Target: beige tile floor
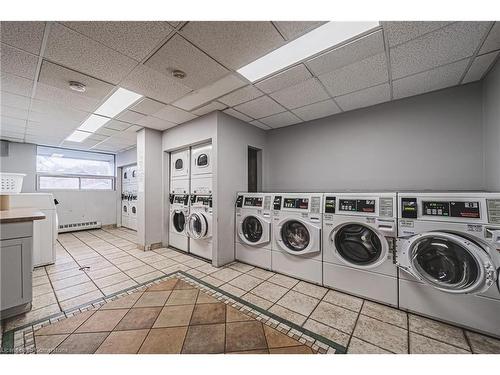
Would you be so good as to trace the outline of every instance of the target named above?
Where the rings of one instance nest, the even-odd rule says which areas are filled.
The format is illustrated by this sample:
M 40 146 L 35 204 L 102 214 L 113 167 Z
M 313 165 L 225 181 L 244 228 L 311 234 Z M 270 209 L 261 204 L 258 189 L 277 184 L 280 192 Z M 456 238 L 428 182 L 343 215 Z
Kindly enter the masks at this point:
M 33 285 L 33 311 L 4 323 L 4 331 L 9 330 L 47 316 L 139 284 L 178 270 L 183 271 L 208 283 L 346 347 L 349 353 L 500 353 L 500 340 L 495 339 L 436 321 L 411 314 L 389 307 L 245 264 L 236 262 L 221 268 L 215 268 L 211 264 L 172 249 L 164 248 L 146 252 L 135 249 L 135 232 L 120 228 L 60 234 L 58 242 L 56 264 L 36 269 L 34 273 Z

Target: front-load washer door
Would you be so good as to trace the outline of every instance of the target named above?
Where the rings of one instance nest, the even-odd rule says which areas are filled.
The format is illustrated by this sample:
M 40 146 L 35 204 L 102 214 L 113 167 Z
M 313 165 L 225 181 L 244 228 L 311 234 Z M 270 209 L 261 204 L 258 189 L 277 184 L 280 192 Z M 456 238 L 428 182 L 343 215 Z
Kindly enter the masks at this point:
M 441 232 L 429 232 L 420 234 L 399 242 L 398 265 L 424 283 L 444 292 L 458 294 L 475 294 L 485 292 L 497 279 L 497 272 L 486 248 L 476 240 L 455 233 Z
M 331 233 L 330 238 L 336 255 L 341 261 L 350 266 L 362 269 L 370 269 L 378 266 L 386 260 L 389 250 L 389 246 L 386 239 L 382 234 L 377 232 L 374 228 L 357 222 L 345 223 L 338 226 Z
M 284 251 L 294 255 L 299 255 L 317 252 L 320 252 L 320 228 L 314 226 L 298 218 L 289 218 L 279 223 L 277 227 L 277 242 Z
M 178 233 L 182 233 L 185 231 L 186 221 L 186 217 L 183 211 L 181 210 L 174 210 L 171 216 L 172 224 L 173 229 Z
M 248 245 L 255 246 L 270 242 L 270 222 L 251 214 L 242 217 L 238 229 L 238 233 L 241 240 Z
M 208 237 L 208 221 L 205 215 L 201 212 L 195 212 L 191 213 L 188 219 L 188 224 L 187 229 L 189 236 L 195 239 L 202 239 Z

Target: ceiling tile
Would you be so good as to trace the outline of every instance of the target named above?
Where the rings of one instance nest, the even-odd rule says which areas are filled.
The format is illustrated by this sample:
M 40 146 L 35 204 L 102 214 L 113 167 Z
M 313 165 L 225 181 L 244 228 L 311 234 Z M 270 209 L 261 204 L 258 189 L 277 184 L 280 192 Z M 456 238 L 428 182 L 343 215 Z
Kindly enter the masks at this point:
M 117 130 L 111 129 L 104 126 L 104 127 L 99 128 L 95 133 L 96 134 L 107 136 L 113 136 L 119 133 L 119 131 Z
M 264 80 L 254 85 L 266 93 L 270 93 L 292 86 L 308 79 L 312 77 L 311 73 L 307 69 L 303 64 L 300 64 L 271 77 Z
M 216 101 L 214 101 L 207 105 L 192 111 L 193 114 L 200 116 L 219 110 L 220 111 L 226 108 L 227 106 L 223 104 Z
M 7 106 L 2 103 L 0 107 L 0 111 L 3 116 L 5 116 L 23 120 L 26 120 L 28 117 L 28 110 L 26 109 L 22 109 L 14 107 Z
M 434 31 L 451 23 L 448 21 L 441 22 L 431 21 L 397 21 L 395 22 L 382 22 L 382 26 L 387 36 L 388 42 L 390 47 L 406 42 L 427 33 Z
M 52 102 L 35 99 L 33 99 L 31 103 L 31 112 L 37 112 L 41 113 L 45 116 L 51 121 L 59 119 L 63 121 L 70 120 L 80 122 L 87 118 L 91 114 L 87 111 L 83 111 L 72 108 L 68 106 L 62 106 L 57 102 Z
M 242 113 L 235 110 L 231 108 L 229 108 L 223 111 L 223 112 L 231 116 L 239 119 L 246 122 L 251 122 L 253 119 Z
M 286 111 L 286 109 L 267 96 L 264 96 L 253 100 L 239 105 L 235 107 L 235 109 L 255 119 L 269 116 L 278 113 Z
M 15 118 L 9 117 L 3 114 L 1 114 L 0 118 L 0 122 L 2 125 L 16 126 L 21 127 L 26 125 L 26 120 Z
M 153 114 L 156 117 L 177 124 L 183 123 L 193 119 L 197 117 L 197 116 L 178 108 L 168 105 L 159 111 Z
M 175 35 L 166 43 L 153 55 L 149 58 L 145 64 L 151 68 L 165 75 L 172 76 L 172 72 L 177 69 L 186 73 L 186 77 L 179 81 L 183 84 L 193 89 L 197 89 L 217 80 L 230 72 L 210 57 L 179 35 Z
M 263 123 L 258 120 L 254 120 L 248 123 L 250 123 L 250 124 L 265 130 L 269 130 L 272 129 L 271 127 Z
M 181 33 L 196 45 L 227 67 L 235 70 L 262 56 L 283 44 L 284 42 L 283 38 L 270 22 L 250 22 L 236 21 L 232 22 L 224 21 L 219 22 L 209 21 L 204 21 L 200 22 L 190 22 L 182 28 Z
M 374 55 L 384 52 L 384 44 L 382 31 L 378 31 L 359 39 L 321 55 L 307 62 L 306 64 L 315 75 L 320 75 L 337 69 Z
M 457 22 L 407 43 L 398 46 L 390 50 L 392 75 L 393 80 L 412 74 L 426 70 L 471 56 L 478 47 L 481 40 L 492 23 L 486 22 Z
M 391 99 L 390 92 L 390 87 L 388 83 L 376 86 L 366 89 L 358 91 L 342 96 L 336 97 L 335 99 L 339 106 L 345 111 L 366 107 L 377 104 L 389 101 Z
M 99 100 L 103 100 L 114 88 L 114 86 L 110 84 L 83 74 L 49 62 L 44 60 L 41 67 L 39 78 L 39 82 L 64 90 L 71 94 L 77 94 L 78 96 L 92 98 Z M 75 81 L 84 84 L 86 87 L 85 92 L 82 93 L 69 89 L 69 81 Z
M 168 121 L 164 120 L 151 116 L 147 116 L 147 117 L 139 121 L 138 124 L 144 127 L 150 128 L 158 130 L 165 130 L 174 126 L 176 126 L 177 125 Z
M 0 134 L 0 139 L 4 140 L 5 139 L 14 139 L 23 140 L 25 135 L 24 131 L 14 131 L 3 128 Z
M 395 99 L 416 95 L 457 85 L 467 66 L 469 61 L 470 60 L 466 59 L 428 71 L 420 73 L 393 81 L 393 93 Z
M 15 75 L 2 72 L 0 76 L 0 87 L 3 92 L 8 92 L 20 95 L 27 96 L 31 96 L 32 89 L 34 81 L 32 80 L 21 77 Z
M 208 102 L 236 89 L 246 85 L 245 82 L 234 74 L 229 74 L 229 75 L 211 84 L 189 94 L 173 103 L 176 106 L 185 110 L 190 111 L 197 107 L 204 105 Z
M 499 53 L 500 52 L 493 52 L 488 54 L 487 54 L 476 57 L 473 62 L 462 82 L 463 83 L 467 83 L 475 81 L 482 79 L 484 75 L 488 70 L 492 64 L 495 60 Z
M 12 107 L 21 109 L 28 110 L 31 101 L 29 97 L 14 94 L 6 92 L 1 92 L 0 97 L 0 104 Z
M 498 21 L 497 21 L 489 33 L 481 48 L 479 52 L 479 54 L 485 54 L 485 53 L 500 49 L 500 22 Z
M 37 55 L 39 54 L 43 38 L 44 28 L 45 30 L 45 22 L 11 21 L 3 21 L 0 23 L 1 29 L 0 36 L 1 42 L 5 43 L 9 45 Z
M 101 44 L 70 29 L 58 23 L 52 23 L 45 51 L 44 56 L 53 61 L 72 69 L 77 70 L 103 80 L 116 84 L 131 71 L 136 64 L 136 61 Z
M 274 23 L 285 38 L 288 40 L 294 39 L 318 27 L 326 22 L 323 21 L 274 21 Z
M 325 86 L 332 96 L 337 96 L 386 82 L 388 81 L 388 73 L 386 59 L 386 55 L 382 53 L 343 67 L 334 71 L 324 74 L 318 77 Z
M 125 130 L 125 132 L 131 132 L 135 133 L 139 130 L 143 128 L 142 127 L 138 125 L 131 125 L 130 127 Z
M 138 112 L 133 111 L 129 110 L 125 110 L 124 112 L 117 117 L 117 119 L 131 123 L 135 123 L 145 117 L 145 115 Z
M 122 82 L 120 86 L 154 99 L 167 103 L 169 103 L 183 96 L 192 90 L 172 78 L 158 72 L 144 65 L 138 65 L 131 74 L 126 77 Z
M 259 97 L 264 94 L 256 88 L 251 85 L 245 87 L 235 91 L 218 99 L 221 102 L 229 106 L 234 106 Z
M 289 109 L 300 107 L 317 102 L 328 99 L 329 97 L 323 87 L 315 77 L 299 84 L 274 93 L 270 95 L 273 98 L 279 103 Z
M 105 126 L 106 128 L 115 130 L 120 131 L 122 131 L 130 127 L 130 124 L 126 122 L 119 121 L 114 119 L 112 119 L 106 123 Z
M 84 93 L 79 93 L 75 91 L 72 91 L 55 87 L 39 82 L 36 87 L 35 98 L 40 100 L 54 102 L 67 106 L 71 108 L 81 110 L 81 111 L 92 112 L 99 106 L 101 100 L 85 96 Z
M 132 110 L 139 113 L 147 115 L 151 115 L 165 107 L 166 105 L 157 101 L 147 98 L 145 98 L 130 108 Z
M 149 21 L 145 22 L 129 21 L 89 21 L 87 22 L 63 22 L 64 25 L 82 34 L 132 58 L 138 61 L 142 60 L 163 40 L 172 32 L 173 28 L 166 22 L 159 22 Z
M 303 121 L 291 112 L 283 112 L 260 119 L 259 121 L 273 128 L 283 127 L 295 124 Z
M 292 112 L 299 116 L 302 120 L 306 121 L 310 121 L 316 119 L 321 118 L 339 113 L 341 110 L 333 100 L 329 99 L 329 100 L 324 101 L 299 108 L 293 110 Z
M 9 73 L 18 76 L 30 79 L 32 80 L 35 76 L 38 60 L 39 59 L 35 56 L 14 48 L 2 43 L 0 47 L 0 71 L 3 73 Z

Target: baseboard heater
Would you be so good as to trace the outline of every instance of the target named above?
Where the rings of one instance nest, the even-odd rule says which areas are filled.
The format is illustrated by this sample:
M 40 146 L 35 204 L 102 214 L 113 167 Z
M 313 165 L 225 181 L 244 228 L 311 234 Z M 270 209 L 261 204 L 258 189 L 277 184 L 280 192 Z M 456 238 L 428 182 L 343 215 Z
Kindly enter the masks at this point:
M 88 221 L 90 222 L 73 223 L 67 224 L 63 224 L 59 225 L 59 229 L 58 232 L 60 233 L 76 231 L 92 229 L 97 229 L 102 227 L 101 222 L 93 221 Z

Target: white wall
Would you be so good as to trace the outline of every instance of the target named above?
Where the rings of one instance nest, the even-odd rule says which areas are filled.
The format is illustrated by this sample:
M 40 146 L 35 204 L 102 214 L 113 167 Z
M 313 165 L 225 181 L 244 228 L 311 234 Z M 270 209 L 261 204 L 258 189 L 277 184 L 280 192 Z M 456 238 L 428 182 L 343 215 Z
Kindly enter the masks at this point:
M 36 145 L 25 143 L 8 142 L 9 152 L 8 156 L 0 157 L 0 172 L 21 173 L 26 174 L 23 181 L 22 192 L 26 193 L 31 192 L 35 192 L 36 186 Z
M 497 61 L 496 65 L 489 73 L 483 83 L 483 110 L 484 132 L 484 157 L 485 161 L 484 168 L 485 185 L 488 190 L 500 191 L 500 62 Z
M 264 189 L 271 191 L 326 191 L 340 189 L 483 189 L 483 154 L 481 84 L 477 83 L 387 103 L 306 123 L 270 131 L 268 136 L 267 179 Z
M 217 167 L 218 175 L 214 189 L 217 193 L 216 207 L 217 211 L 217 222 L 218 250 L 213 263 L 219 266 L 234 261 L 235 206 L 236 192 L 241 191 L 247 191 L 248 185 L 248 146 L 254 147 L 262 150 L 263 159 L 266 155 L 266 134 L 263 130 L 218 111 L 217 132 Z
M 116 154 L 116 167 L 121 167 L 130 165 L 138 163 L 137 162 L 137 148 L 133 148 Z

